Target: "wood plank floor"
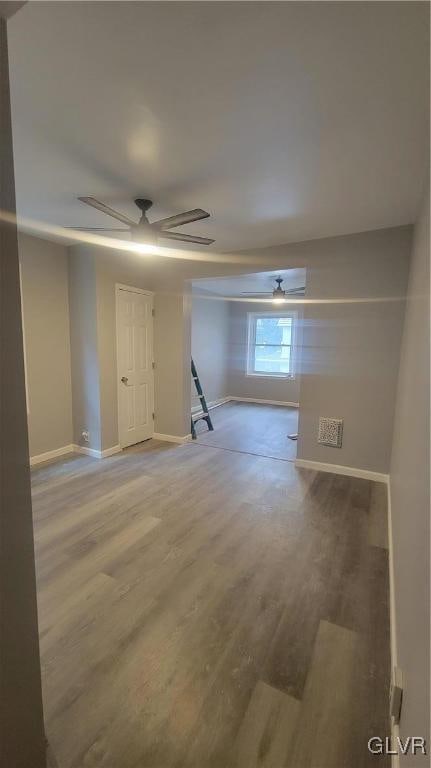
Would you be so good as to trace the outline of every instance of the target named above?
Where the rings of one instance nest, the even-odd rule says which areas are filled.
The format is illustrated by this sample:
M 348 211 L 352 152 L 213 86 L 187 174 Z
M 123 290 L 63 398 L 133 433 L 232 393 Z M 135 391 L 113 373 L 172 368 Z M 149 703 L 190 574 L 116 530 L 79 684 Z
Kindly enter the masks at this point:
M 289 439 L 287 435 L 298 432 L 298 409 L 293 407 L 266 405 L 232 401 L 211 410 L 211 418 L 215 428 L 213 432 L 208 431 L 206 423 L 202 421 L 197 422 L 196 427 L 198 442 L 205 445 L 210 445 L 225 449 L 292 461 L 296 459 L 297 443 Z
M 32 472 L 43 689 L 47 736 L 60 768 L 361 768 L 375 764 L 387 767 L 386 759 L 368 754 L 367 738 L 388 733 L 387 708 L 389 670 L 388 565 L 383 523 L 386 500 L 383 486 L 366 481 L 296 469 L 292 463 L 195 444 L 176 446 L 149 441 L 103 461 L 78 456 L 39 467 Z

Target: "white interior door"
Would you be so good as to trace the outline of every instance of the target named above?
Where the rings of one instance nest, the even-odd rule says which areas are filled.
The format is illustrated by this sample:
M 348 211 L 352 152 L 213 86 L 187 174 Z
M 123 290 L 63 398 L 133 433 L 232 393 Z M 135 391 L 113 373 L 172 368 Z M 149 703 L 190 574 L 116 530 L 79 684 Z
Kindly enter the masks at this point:
M 117 351 L 119 434 L 120 445 L 124 447 L 152 438 L 154 430 L 153 412 L 154 408 L 153 343 L 153 294 L 122 286 L 117 286 Z

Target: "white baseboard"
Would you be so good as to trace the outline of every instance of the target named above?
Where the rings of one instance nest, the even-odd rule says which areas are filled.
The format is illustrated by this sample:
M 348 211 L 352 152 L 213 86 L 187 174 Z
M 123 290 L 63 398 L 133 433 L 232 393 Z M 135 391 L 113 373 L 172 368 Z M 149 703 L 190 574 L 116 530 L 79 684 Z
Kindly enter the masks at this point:
M 233 399 L 229 396 L 227 396 L 213 401 L 207 402 L 208 411 L 225 404 L 226 403 L 231 401 Z M 201 405 L 196 405 L 191 408 L 191 413 L 194 415 L 202 411 Z
M 262 404 L 274 405 L 299 408 L 299 402 L 281 401 L 265 399 L 250 398 L 246 397 L 230 396 L 228 399 L 232 401 L 253 403 Z
M 391 491 L 390 477 L 387 485 L 388 523 L 388 548 L 389 570 L 389 585 L 390 607 L 390 631 L 391 653 L 391 665 L 392 671 L 397 665 L 398 656 L 396 632 L 396 616 L 395 593 L 394 570 L 393 534 L 392 523 L 392 514 Z
M 30 467 L 41 463 L 61 456 L 66 454 L 73 453 L 75 448 L 74 444 L 70 444 L 65 446 L 40 454 L 30 457 Z
M 75 444 L 73 447 L 74 451 L 74 452 L 85 455 L 95 458 L 101 458 L 101 451 L 96 449 L 93 449 L 89 447 Z
M 349 467 L 300 459 L 295 460 L 295 466 L 310 469 L 372 480 L 385 483 L 387 487 L 387 503 L 388 541 L 389 581 L 389 604 L 390 632 L 391 684 L 393 680 L 394 670 L 398 665 L 396 626 L 396 614 L 394 568 L 391 492 L 390 475 Z M 391 732 L 392 748 L 398 743 L 396 739 L 400 736 L 399 726 L 394 723 L 391 717 Z M 391 756 L 391 768 L 400 768 L 400 759 L 398 753 Z
M 76 444 L 71 444 L 48 452 L 30 457 L 30 466 L 34 466 L 43 462 L 72 453 L 76 453 L 89 456 L 93 458 L 103 459 L 123 451 L 122 447 L 118 444 L 102 451 L 100 450 Z M 153 438 L 157 440 L 181 444 L 188 442 L 191 438 L 191 434 L 183 436 L 178 436 L 158 433 L 154 433 Z
M 389 571 L 389 602 L 390 624 L 390 643 L 391 665 L 391 683 L 393 680 L 394 670 L 398 665 L 398 657 L 396 627 L 396 608 L 395 595 L 394 562 L 393 537 L 392 516 L 391 484 L 389 475 L 387 487 L 387 497 L 388 513 L 387 517 L 388 527 L 388 549 Z M 400 737 L 399 726 L 394 724 L 392 717 L 391 720 L 391 734 L 393 746 L 398 743 L 395 738 Z M 391 764 L 392 768 L 399 768 L 400 764 L 399 754 L 392 755 Z
M 296 467 L 309 469 L 336 474 L 371 480 L 378 482 L 388 483 L 389 476 L 386 474 L 363 469 L 345 466 L 302 459 L 295 459 L 295 465 Z
M 395 725 L 392 721 L 391 728 L 391 733 L 392 749 L 394 749 L 398 746 L 399 742 L 397 740 L 400 736 L 400 732 L 399 725 Z M 391 754 L 391 768 L 400 768 L 400 759 L 398 751 L 396 754 Z
M 289 407 L 299 408 L 299 402 L 281 401 L 234 396 L 227 396 L 214 401 L 207 402 L 208 410 L 215 408 L 230 402 L 241 402 L 261 404 L 274 405 Z M 202 410 L 200 406 L 198 405 L 192 407 L 191 411 L 194 416 Z
M 179 436 L 160 433 L 153 433 L 153 439 L 165 442 L 170 442 L 178 444 L 183 444 L 189 442 L 191 439 L 191 433 L 183 436 Z
M 101 459 L 106 458 L 123 450 L 119 444 L 111 447 L 102 451 L 100 450 L 90 448 L 86 446 L 76 445 L 71 446 L 75 452 L 96 458 Z
M 110 447 L 111 448 L 106 449 L 101 452 L 101 458 L 106 458 L 110 456 L 118 453 L 122 451 L 123 450 L 121 446 L 119 444 L 115 445 Z

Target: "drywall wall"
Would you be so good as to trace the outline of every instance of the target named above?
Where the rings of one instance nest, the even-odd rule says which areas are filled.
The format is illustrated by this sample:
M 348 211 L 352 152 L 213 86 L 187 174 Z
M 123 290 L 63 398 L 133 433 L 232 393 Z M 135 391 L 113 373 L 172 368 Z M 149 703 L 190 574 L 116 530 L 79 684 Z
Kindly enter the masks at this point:
M 402 736 L 415 735 L 426 737 L 429 745 L 430 704 L 429 698 L 430 660 L 430 571 L 430 476 L 430 411 L 429 407 L 430 385 L 430 280 L 429 192 L 424 201 L 421 215 L 415 227 L 410 270 L 396 404 L 393 445 L 390 472 L 396 630 L 398 664 L 403 671 L 405 686 L 402 717 L 400 728 Z M 423 763 L 419 757 L 410 757 L 403 763 L 409 766 Z
M 160 292 L 155 293 L 155 313 L 154 336 L 155 358 L 155 429 L 157 433 L 183 437 L 190 434 L 191 392 L 190 383 L 191 331 L 191 296 L 186 292 Z
M 211 263 L 200 260 L 145 258 L 134 256 L 128 267 L 125 253 L 97 249 L 97 321 L 103 439 L 100 443 L 104 450 L 118 443 L 115 334 L 115 281 L 155 291 L 155 396 L 155 432 L 181 436 L 189 431 L 186 424 L 190 411 L 190 340 L 187 336 L 190 320 L 184 282 L 196 278 L 278 268 L 303 267 L 307 268 L 307 295 L 304 307 L 301 376 L 299 458 L 343 465 L 379 472 L 388 472 L 392 437 L 392 426 L 411 236 L 411 227 L 399 227 L 390 229 L 255 250 Z M 337 450 L 316 444 L 318 416 L 342 416 L 345 423 L 343 448 Z
M 45 768 L 45 748 L 38 631 L 32 509 L 28 454 L 28 444 L 18 251 L 16 227 L 0 219 L 0 305 L 1 309 L 0 380 L 1 393 L 0 410 L 0 498 L 1 504 L 0 527 L 0 585 L 1 611 L 0 644 L 1 713 L 0 720 L 0 765 L 15 768 Z M 7 27 L 0 10 L 0 210 L 15 212 L 15 196 L 8 70 Z
M 389 471 L 394 409 L 412 230 L 410 225 L 356 234 L 244 251 L 234 256 L 248 260 L 248 265 L 240 266 L 233 259 L 231 266 L 188 265 L 188 274 L 193 268 L 195 279 L 217 272 L 224 275 L 269 269 L 302 267 L 307 269 L 307 286 L 304 306 L 301 368 L 298 458 L 385 473 Z M 344 435 L 342 449 L 317 445 L 318 415 L 344 418 Z
M 97 325 L 96 286 L 96 268 L 94 255 L 80 247 L 69 249 L 69 292 L 72 393 L 73 443 L 101 451 L 100 376 Z M 89 433 L 88 443 L 83 440 L 82 433 L 86 429 Z
M 210 263 L 202 260 L 169 262 L 168 280 L 172 290 L 187 280 L 213 276 L 224 276 L 262 270 L 301 267 L 307 269 L 307 294 L 304 306 L 298 455 L 301 459 L 339 465 L 381 473 L 389 472 L 394 409 L 412 230 L 410 225 L 356 234 L 244 251 L 233 255 L 224 255 L 222 261 Z M 344 418 L 344 435 L 342 449 L 336 449 L 316 444 L 319 415 Z
M 155 432 L 182 437 L 190 432 L 190 302 L 181 280 L 179 290 L 163 291 L 166 263 L 157 264 L 157 260 L 130 253 L 85 246 L 71 249 L 70 292 L 71 335 L 73 383 L 73 415 L 75 439 L 82 443 L 81 434 L 83 427 L 90 430 L 90 447 L 101 451 L 118 445 L 117 367 L 116 344 L 116 308 L 115 287 L 117 283 L 151 291 L 158 288 L 154 296 Z
M 229 322 L 229 303 L 199 289 L 199 295 L 192 295 L 191 340 L 191 351 L 200 379 L 206 399 L 208 403 L 219 400 L 230 394 L 228 390 L 228 375 L 229 335 L 230 331 Z M 193 381 L 191 382 L 192 406 L 198 408 L 200 404 Z
M 21 274 L 28 403 L 28 421 L 30 457 L 69 445 L 73 442 L 72 423 L 72 407 L 68 283 L 68 259 L 66 247 L 21 233 L 18 240 Z
M 389 470 L 396 388 L 411 238 L 411 228 L 399 228 L 319 241 L 318 259 L 310 260 L 307 270 L 307 299 L 318 302 L 304 305 L 301 390 L 299 424 L 298 458 L 385 473 Z M 343 445 L 341 449 L 318 445 L 317 438 L 319 416 L 335 417 L 344 419 Z
M 73 442 L 82 444 L 82 430 L 90 431 L 89 447 L 102 451 L 118 444 L 117 383 L 115 317 L 115 282 L 155 291 L 155 432 L 180 436 L 188 433 L 187 419 L 190 412 L 190 340 L 187 336 L 190 319 L 184 279 L 208 275 L 250 272 L 250 266 L 262 269 L 299 266 L 307 268 L 307 301 L 323 300 L 329 303 L 305 304 L 303 322 L 301 395 L 299 399 L 299 382 L 256 380 L 245 376 L 246 324 L 240 315 L 248 310 L 230 302 L 230 370 L 225 388 L 222 374 L 212 391 L 215 376 L 208 376 L 204 384 L 209 401 L 227 395 L 294 402 L 301 400 L 299 458 L 384 472 L 388 472 L 395 393 L 411 230 L 407 227 L 277 247 L 241 255 L 242 264 L 211 264 L 198 261 L 164 260 L 85 246 L 69 248 L 69 302 L 71 347 Z M 341 450 L 318 446 L 316 440 L 318 415 L 341 416 L 345 420 L 344 442 Z M 206 340 L 215 324 L 207 324 L 200 341 L 210 360 L 221 359 L 221 339 Z M 198 311 L 202 318 L 209 314 L 202 305 Z M 186 375 L 188 394 L 182 389 Z M 46 443 L 46 451 L 59 446 Z M 354 303 L 365 296 L 369 301 Z M 200 366 L 202 375 L 207 362 Z M 67 361 L 63 362 L 67 377 Z
M 272 311 L 272 305 L 267 303 L 257 303 L 249 304 L 245 302 L 230 302 L 229 365 L 229 378 L 228 389 L 231 396 L 261 399 L 295 403 L 299 402 L 300 380 L 300 353 L 302 341 L 302 306 L 297 305 L 298 317 L 296 343 L 296 360 L 298 366 L 293 380 L 288 379 L 266 378 L 247 375 L 248 312 L 265 312 Z

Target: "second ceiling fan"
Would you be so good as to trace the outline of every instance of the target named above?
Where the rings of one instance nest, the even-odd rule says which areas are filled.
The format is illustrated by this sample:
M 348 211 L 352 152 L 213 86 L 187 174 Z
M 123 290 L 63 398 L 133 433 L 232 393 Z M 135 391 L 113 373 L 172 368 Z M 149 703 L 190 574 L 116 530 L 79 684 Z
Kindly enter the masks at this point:
M 152 222 L 148 221 L 146 214 L 153 204 L 151 200 L 147 199 L 137 198 L 134 202 L 141 212 L 140 220 L 136 222 L 128 216 L 116 211 L 93 197 L 78 197 L 80 201 L 122 222 L 127 227 L 117 228 L 93 227 L 67 227 L 71 229 L 86 231 L 129 232 L 133 240 L 138 242 L 155 243 L 161 238 L 203 245 L 209 245 L 213 243 L 214 239 L 169 231 L 173 228 L 209 217 L 209 213 L 199 208 L 188 211 Z
M 285 281 L 280 277 L 274 278 L 276 285 L 272 291 L 256 292 L 242 292 L 241 295 L 246 296 L 252 297 L 267 296 L 272 296 L 274 301 L 282 301 L 286 296 L 291 295 L 305 295 L 305 286 L 299 286 L 299 287 L 283 289 L 281 284 Z

